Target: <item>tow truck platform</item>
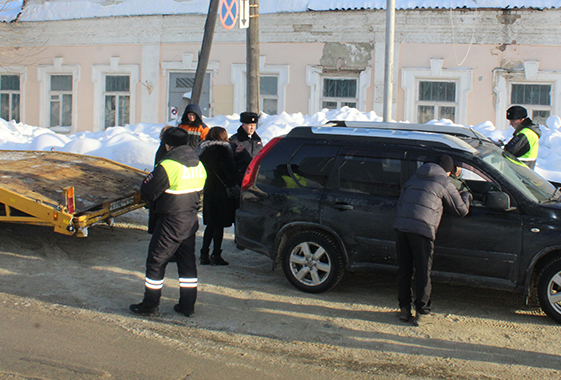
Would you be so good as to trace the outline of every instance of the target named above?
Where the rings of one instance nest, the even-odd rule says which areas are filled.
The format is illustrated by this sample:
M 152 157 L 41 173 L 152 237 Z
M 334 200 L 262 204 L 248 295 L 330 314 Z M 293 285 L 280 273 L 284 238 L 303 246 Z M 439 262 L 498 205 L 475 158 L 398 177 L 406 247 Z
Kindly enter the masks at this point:
M 88 236 L 88 227 L 101 223 L 112 225 L 115 217 L 145 206 L 140 193 L 140 185 L 148 173 L 138 169 L 103 158 L 63 152 L 6 150 L 0 150 L 0 222 L 53 226 L 55 232 L 67 235 Z

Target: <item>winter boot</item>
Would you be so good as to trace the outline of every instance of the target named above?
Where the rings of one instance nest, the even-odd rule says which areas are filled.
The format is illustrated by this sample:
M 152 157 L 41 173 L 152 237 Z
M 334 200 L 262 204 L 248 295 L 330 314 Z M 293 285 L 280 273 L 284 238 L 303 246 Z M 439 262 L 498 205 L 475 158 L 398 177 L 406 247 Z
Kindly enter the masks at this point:
M 217 250 L 219 251 L 214 251 L 210 259 L 210 265 L 215 266 L 224 266 L 230 264 L 222 258 L 221 255 L 222 250 Z
M 142 302 L 138 304 L 134 304 L 130 305 L 129 309 L 133 312 L 140 315 L 153 315 L 158 313 L 158 308 L 161 295 L 161 289 L 152 289 L 145 286 L 145 293 L 144 298 Z
M 211 264 L 211 261 L 209 257 L 209 251 L 208 247 L 207 249 L 202 248 L 200 252 L 200 265 L 207 265 Z

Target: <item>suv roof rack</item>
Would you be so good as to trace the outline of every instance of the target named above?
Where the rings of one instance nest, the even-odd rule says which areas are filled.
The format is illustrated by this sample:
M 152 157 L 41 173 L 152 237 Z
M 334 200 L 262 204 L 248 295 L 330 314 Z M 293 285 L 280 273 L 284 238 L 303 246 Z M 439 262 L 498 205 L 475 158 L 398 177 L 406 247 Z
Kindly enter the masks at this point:
M 334 120 L 326 122 L 325 126 L 329 126 L 357 128 L 380 129 L 425 132 L 430 132 L 473 138 L 480 140 L 490 141 L 487 137 L 469 127 L 454 125 L 424 124 L 407 123 L 387 122 L 365 121 L 355 121 Z

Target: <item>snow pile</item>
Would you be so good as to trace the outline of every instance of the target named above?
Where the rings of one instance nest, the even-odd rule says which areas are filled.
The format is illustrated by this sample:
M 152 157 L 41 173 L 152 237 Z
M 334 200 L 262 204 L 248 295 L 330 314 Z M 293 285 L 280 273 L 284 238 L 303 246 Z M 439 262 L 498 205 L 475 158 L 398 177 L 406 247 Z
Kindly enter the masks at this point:
M 165 124 L 152 124 L 142 123 L 120 127 L 113 127 L 101 132 L 80 132 L 69 135 L 58 134 L 48 129 L 31 126 L 20 123 L 10 122 L 0 119 L 0 150 L 53 150 L 104 157 L 143 170 L 152 170 L 154 157 L 159 144 L 159 134 Z M 343 107 L 337 110 L 324 110 L 312 115 L 304 115 L 300 113 L 288 114 L 284 112 L 279 115 L 262 115 L 257 132 L 265 143 L 277 136 L 285 134 L 296 126 L 323 124 L 331 120 L 364 121 L 383 121 L 375 112 L 361 112 L 354 108 Z M 542 133 L 536 171 L 550 181 L 561 182 L 561 119 L 557 116 L 550 116 L 546 122 L 547 126 L 541 126 Z M 487 121 L 471 127 L 494 141 L 502 140 L 507 141 L 512 137 L 513 129 L 497 130 L 491 122 Z M 205 123 L 210 126 L 223 126 L 230 135 L 235 133 L 240 125 L 238 114 L 224 116 L 224 115 L 204 119 Z M 432 123 L 454 125 L 451 121 L 443 119 Z

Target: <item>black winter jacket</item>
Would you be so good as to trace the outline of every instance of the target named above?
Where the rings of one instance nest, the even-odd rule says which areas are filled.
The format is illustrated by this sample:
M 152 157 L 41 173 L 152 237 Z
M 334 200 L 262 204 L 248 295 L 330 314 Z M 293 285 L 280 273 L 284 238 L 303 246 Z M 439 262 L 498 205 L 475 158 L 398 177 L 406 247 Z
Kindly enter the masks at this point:
M 463 217 L 469 213 L 470 194 L 466 192 L 460 194 L 451 182 L 443 168 L 439 165 L 434 163 L 425 163 L 416 172 L 403 186 L 397 209 L 397 216 L 394 224 L 394 228 L 403 232 L 415 233 L 434 240 L 445 207 L 451 214 Z
M 183 194 L 170 194 L 165 192 L 170 188 L 170 182 L 165 168 L 161 165 L 157 165 L 153 171 L 144 179 L 140 190 L 143 197 L 150 205 L 150 209 L 149 232 L 151 233 L 158 218 L 163 215 L 172 214 L 188 213 L 196 215 L 199 207 L 200 197 L 200 191 L 196 191 Z M 193 149 L 189 146 L 186 145 L 172 148 L 161 160 L 170 159 L 188 167 L 195 167 L 199 165 L 199 160 Z
M 239 206 L 239 198 L 228 198 L 226 191 L 226 187 L 232 187 L 237 185 L 237 170 L 235 165 L 233 149 L 229 142 L 210 140 L 204 140 L 199 144 L 195 150 L 206 169 L 207 177 L 204 188 L 203 203 L 203 223 L 206 225 L 214 225 L 224 227 L 229 227 L 235 222 L 235 211 Z
M 235 134 L 230 137 L 229 140 L 233 145 L 234 150 L 238 145 L 242 145 L 245 148 L 242 152 L 237 154 L 237 158 L 236 163 L 238 171 L 238 183 L 241 184 L 245 171 L 254 157 L 262 150 L 263 146 L 260 136 L 255 131 L 251 137 L 247 135 L 246 131 L 240 126 Z
M 522 121 L 522 122 L 513 135 L 514 135 L 509 142 L 505 145 L 504 150 L 509 152 L 516 157 L 520 157 L 527 153 L 531 148 L 530 144 L 528 140 L 524 134 L 518 132 L 525 128 L 528 128 L 534 132 L 539 137 L 541 136 L 541 132 L 538 126 L 534 124 L 531 119 L 527 118 Z

